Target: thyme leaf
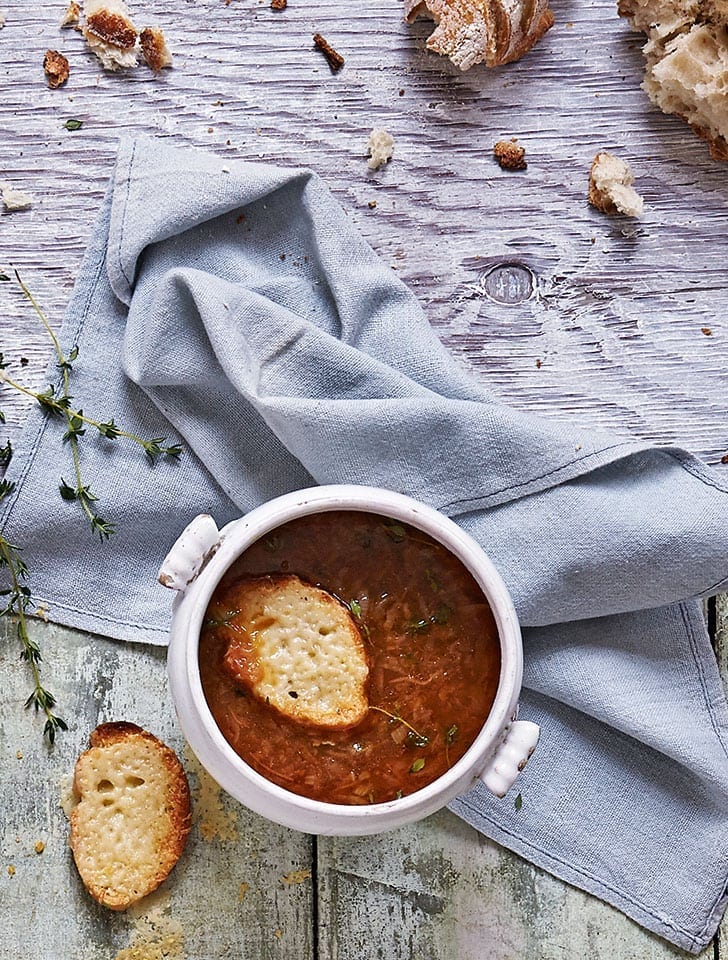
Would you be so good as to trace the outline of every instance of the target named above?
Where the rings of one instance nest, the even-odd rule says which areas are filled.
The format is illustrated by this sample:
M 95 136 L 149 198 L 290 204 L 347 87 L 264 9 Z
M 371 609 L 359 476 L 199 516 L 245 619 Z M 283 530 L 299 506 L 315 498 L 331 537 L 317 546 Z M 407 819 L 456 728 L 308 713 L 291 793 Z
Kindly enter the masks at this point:
M 523 801 L 521 793 L 518 793 L 514 801 L 514 806 L 516 811 L 520 811 L 522 807 Z
M 425 758 L 418 758 L 412 763 L 410 770 L 411 773 L 418 773 L 424 768 L 425 764 Z

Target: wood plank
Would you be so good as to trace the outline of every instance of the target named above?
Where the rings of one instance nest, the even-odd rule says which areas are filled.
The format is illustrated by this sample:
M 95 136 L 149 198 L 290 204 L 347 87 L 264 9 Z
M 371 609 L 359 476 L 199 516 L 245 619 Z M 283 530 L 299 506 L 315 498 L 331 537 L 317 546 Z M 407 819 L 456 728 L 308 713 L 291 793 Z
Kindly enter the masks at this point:
M 643 929 L 610 906 L 566 884 L 499 847 L 445 810 L 422 822 L 379 837 L 358 839 L 319 838 L 318 877 L 320 896 L 320 956 L 330 958 L 364 957 L 373 960 L 521 960 L 638 960 L 665 960 L 690 956 Z M 713 960 L 712 944 L 698 956 L 703 960 Z
M 383 0 L 345 8 L 339 0 L 312 0 L 275 15 L 265 4 L 154 0 L 131 8 L 162 25 L 176 54 L 176 67 L 155 80 L 144 67 L 125 75 L 104 75 L 76 32 L 57 30 L 58 7 L 16 0 L 1 34 L 0 168 L 3 176 L 37 195 L 33 211 L 0 216 L 0 265 L 17 264 L 58 325 L 122 133 L 152 133 L 179 145 L 205 146 L 225 156 L 309 166 L 324 176 L 356 225 L 417 294 L 446 345 L 499 396 L 521 408 L 689 447 L 715 463 L 728 447 L 724 413 L 728 377 L 724 362 L 728 317 L 724 264 L 725 172 L 681 122 L 653 109 L 640 89 L 642 39 L 617 17 L 613 0 L 556 8 L 557 24 L 525 59 L 500 70 L 475 69 L 465 74 L 423 48 L 431 24 L 402 24 L 399 5 Z M 599 148 L 612 148 L 632 161 L 648 206 L 640 222 L 606 218 L 586 205 L 588 163 Z M 31 360 L 23 375 L 40 384 L 49 351 L 25 302 L 6 284 L 1 293 L 3 350 Z M 367 171 L 363 146 L 374 125 L 388 127 L 396 141 L 393 161 L 375 174 Z M 499 170 L 491 156 L 493 142 L 504 135 L 516 135 L 527 148 L 528 171 L 514 174 Z M 71 62 L 71 79 L 60 91 L 47 90 L 40 65 L 47 47 L 64 50 Z M 324 33 L 348 60 L 334 77 L 310 42 L 315 29 Z M 503 300 L 501 271 L 515 263 L 522 281 L 519 295 Z M 83 119 L 83 128 L 72 134 L 61 127 L 68 117 Z M 25 403 L 15 396 L 7 404 L 17 423 Z
M 659 960 L 690 955 L 643 929 L 614 908 L 544 872 L 486 838 L 445 810 L 425 821 L 376 838 L 319 838 L 317 863 L 320 927 L 320 957 L 364 956 L 390 960 L 500 960 L 584 960 Z M 711 626 L 722 676 L 728 692 L 728 595 L 709 602 Z M 698 955 L 703 960 L 728 960 L 728 916 L 714 942 Z
M 72 729 L 60 736 L 50 753 L 41 741 L 42 724 L 21 708 L 29 688 L 27 671 L 18 661 L 17 643 L 10 623 L 2 620 L 0 638 L 0 810 L 0 931 L 5 956 L 123 960 L 165 956 L 173 960 L 217 960 L 226 956 L 254 960 L 285 957 L 307 959 L 313 956 L 312 920 L 313 910 L 312 882 L 304 873 L 311 868 L 311 838 L 270 824 L 223 795 L 218 812 L 213 811 L 215 791 L 209 788 L 201 799 L 198 767 L 186 757 L 198 820 L 182 858 L 160 892 L 133 912 L 115 913 L 96 905 L 84 891 L 68 849 L 68 824 L 59 804 L 62 778 L 72 772 L 76 755 L 87 746 L 88 736 L 95 723 L 111 719 L 135 721 L 164 739 L 182 756 L 184 745 L 167 691 L 164 650 L 119 643 L 36 623 L 33 628 L 45 655 L 44 675 Z M 41 855 L 34 850 L 38 839 L 46 844 Z M 123 953 L 132 944 L 138 953 Z M 304 874 L 285 882 L 297 870 Z

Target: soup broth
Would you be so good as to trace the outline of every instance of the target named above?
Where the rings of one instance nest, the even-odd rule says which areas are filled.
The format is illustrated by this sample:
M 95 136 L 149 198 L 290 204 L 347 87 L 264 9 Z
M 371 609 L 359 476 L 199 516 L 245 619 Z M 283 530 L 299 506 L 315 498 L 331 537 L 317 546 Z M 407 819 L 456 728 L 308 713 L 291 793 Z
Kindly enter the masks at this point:
M 336 511 L 299 518 L 281 526 L 250 546 L 225 574 L 211 598 L 201 632 L 199 657 L 202 685 L 213 717 L 232 748 L 262 776 L 290 791 L 320 801 L 344 804 L 363 804 L 390 801 L 413 793 L 446 772 L 469 748 L 487 718 L 497 691 L 500 668 L 500 645 L 492 612 L 479 586 L 460 561 L 443 546 L 418 529 L 375 514 L 347 511 Z M 369 666 L 367 689 L 369 707 L 363 720 L 345 729 L 325 729 L 289 719 L 235 681 L 225 669 L 224 658 L 236 630 L 236 589 L 251 576 L 290 573 L 331 593 L 348 607 L 363 637 Z

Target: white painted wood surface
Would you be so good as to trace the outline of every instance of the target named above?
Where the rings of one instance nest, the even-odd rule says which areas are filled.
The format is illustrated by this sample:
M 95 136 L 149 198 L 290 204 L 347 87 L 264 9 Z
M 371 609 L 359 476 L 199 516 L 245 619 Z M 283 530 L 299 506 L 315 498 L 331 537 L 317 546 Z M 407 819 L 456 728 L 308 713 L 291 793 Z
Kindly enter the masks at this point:
M 289 0 L 288 10 L 274 14 L 263 0 L 130 0 L 139 22 L 162 25 L 175 55 L 175 68 L 154 79 L 144 66 L 127 75 L 104 75 L 77 33 L 56 28 L 66 2 L 0 1 L 9 14 L 0 38 L 0 178 L 36 195 L 32 211 L 0 215 L 0 267 L 17 266 L 59 327 L 121 133 L 145 132 L 233 157 L 309 166 L 322 175 L 370 243 L 414 290 L 446 345 L 504 400 L 525 409 L 688 447 L 715 463 L 728 451 L 726 340 L 728 336 L 728 282 L 725 274 L 728 167 L 715 163 L 682 123 L 656 112 L 641 91 L 641 39 L 619 20 L 612 0 L 589 3 L 555 0 L 556 25 L 524 61 L 493 72 L 480 67 L 465 75 L 423 49 L 430 24 L 403 25 L 398 0 L 375 0 L 355 7 L 337 0 Z M 681 955 L 612 910 L 493 846 L 447 812 L 383 839 L 311 841 L 279 830 L 238 809 L 237 839 L 204 841 L 197 832 L 160 908 L 188 960 L 234 957 L 532 960 L 654 960 Z M 57 689 L 75 723 L 49 759 L 20 706 L 27 689 L 12 640 L 0 640 L 0 802 L 1 806 L 0 939 L 7 955 L 100 960 L 149 935 L 149 924 L 98 910 L 85 898 L 69 860 L 63 815 L 56 807 L 57 784 L 98 719 L 125 718 L 144 723 L 178 746 L 160 653 L 38 625 Z M 641 221 L 604 218 L 585 201 L 590 158 L 604 147 L 631 161 L 647 206 Z M 31 383 L 41 384 L 50 350 L 31 312 L 14 285 L 0 285 L 0 348 Z M 395 137 L 394 160 L 379 172 L 368 173 L 363 147 L 372 126 L 385 126 Z M 516 135 L 527 150 L 527 172 L 503 173 L 491 159 L 494 141 Z M 47 90 L 41 69 L 47 48 L 64 51 L 71 63 L 71 79 L 61 90 Z M 310 42 L 318 30 L 347 58 L 345 68 L 335 77 Z M 11 433 L 23 418 L 23 401 L 2 397 Z M 313 879 L 286 886 L 280 877 L 297 869 L 312 869 Z M 68 117 L 84 121 L 77 133 L 61 127 Z M 48 844 L 42 855 L 33 850 L 36 838 Z

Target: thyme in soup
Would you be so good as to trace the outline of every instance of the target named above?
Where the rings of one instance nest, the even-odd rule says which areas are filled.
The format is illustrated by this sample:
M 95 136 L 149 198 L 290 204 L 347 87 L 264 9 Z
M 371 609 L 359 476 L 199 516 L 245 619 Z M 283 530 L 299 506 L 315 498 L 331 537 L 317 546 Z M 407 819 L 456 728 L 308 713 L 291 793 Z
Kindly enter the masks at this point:
M 250 546 L 225 575 L 213 594 L 203 624 L 200 645 L 200 670 L 206 699 L 218 726 L 235 751 L 260 774 L 287 790 L 324 802 L 347 804 L 381 803 L 407 796 L 438 778 L 462 757 L 478 734 L 493 704 L 500 671 L 500 646 L 492 612 L 477 583 L 458 559 L 425 533 L 403 523 L 370 513 L 336 511 L 295 519 Z M 369 671 L 364 682 L 367 708 L 359 721 L 349 726 L 325 726 L 292 718 L 274 704 L 249 677 L 261 666 L 254 659 L 256 623 L 244 612 L 252 578 L 273 585 L 293 578 L 335 597 L 359 633 Z M 235 669 L 241 649 L 248 650 L 244 677 Z M 298 704 L 303 692 L 294 689 L 291 702 Z

